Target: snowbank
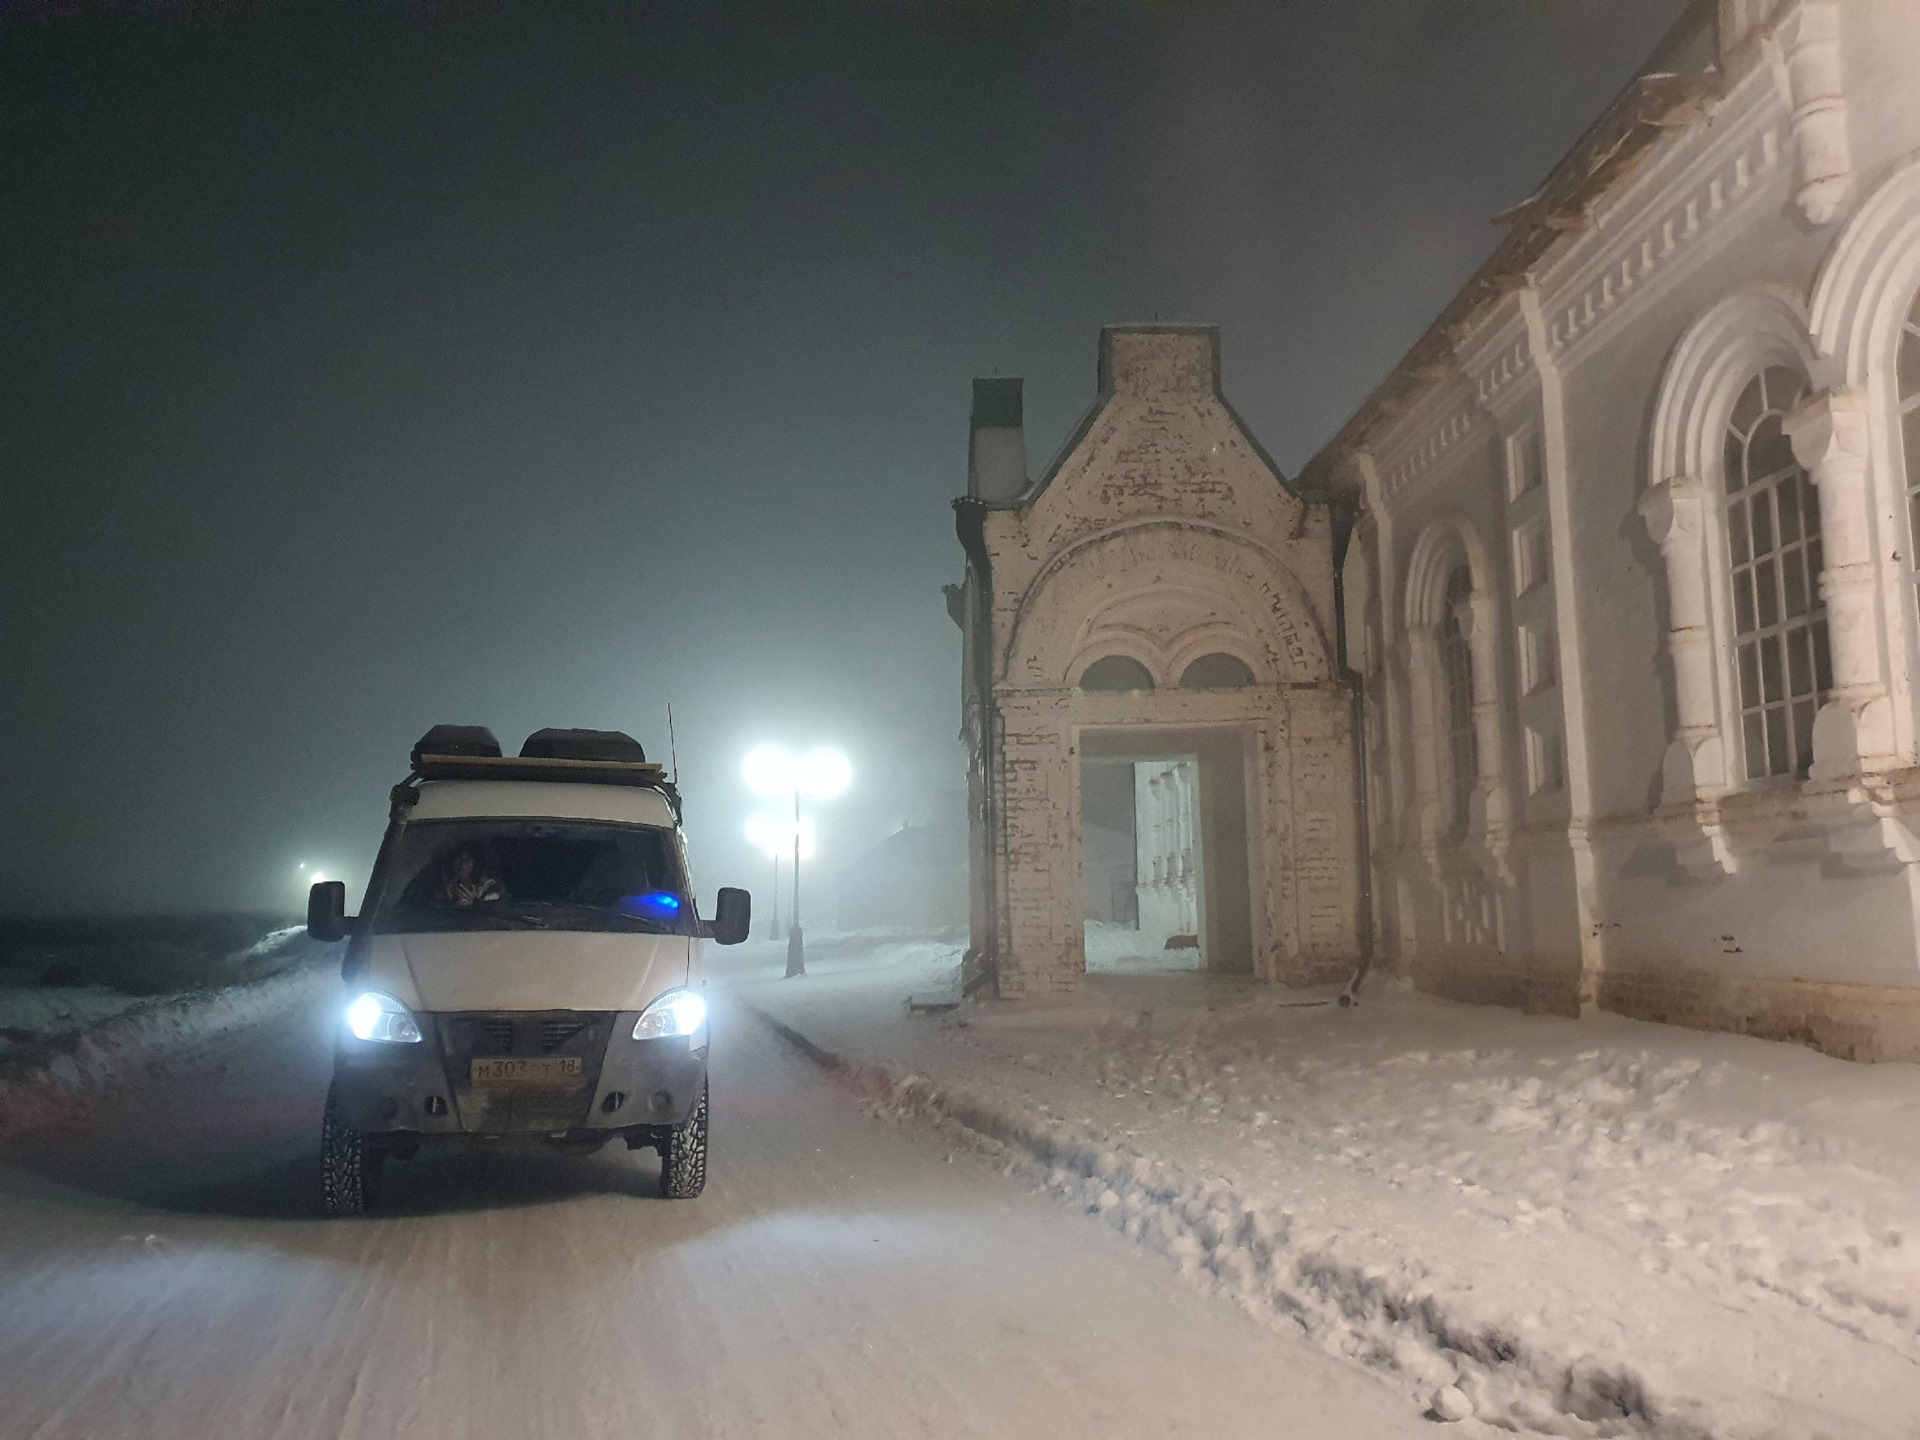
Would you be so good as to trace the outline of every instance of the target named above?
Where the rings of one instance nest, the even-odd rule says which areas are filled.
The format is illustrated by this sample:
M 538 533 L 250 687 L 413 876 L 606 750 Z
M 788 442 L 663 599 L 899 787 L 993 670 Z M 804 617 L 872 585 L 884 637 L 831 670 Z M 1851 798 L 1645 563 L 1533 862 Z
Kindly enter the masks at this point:
M 875 1097 L 878 1109 L 938 1125 L 958 1142 L 1167 1257 L 1191 1280 L 1272 1324 L 1298 1327 L 1325 1346 L 1398 1375 L 1438 1420 L 1470 1412 L 1495 1426 L 1543 1434 L 1772 1437 L 1909 1435 L 1920 1401 L 1920 1147 L 1910 1117 L 1920 1109 L 1920 1068 L 1856 1066 L 1785 1046 L 1601 1017 L 1575 1022 L 1458 1005 L 1379 985 L 1357 1011 L 1301 1007 L 1285 992 L 1198 976 L 1097 976 L 1071 1001 L 963 1008 L 936 1019 L 906 1015 L 902 996 L 952 983 L 953 945 L 890 946 L 863 964 L 838 960 L 811 938 L 807 981 L 783 983 L 743 974 L 740 994 Z
M 102 986 L 23 986 L 0 988 L 0 1067 L 28 1060 L 39 1048 L 68 1041 L 83 1031 L 150 1001 Z
M 264 980 L 200 993 L 143 1001 L 99 991 L 31 990 L 0 993 L 0 1008 L 19 1050 L 0 1071 L 0 1138 L 75 1118 L 101 1096 L 163 1064 L 193 1054 L 211 1042 L 316 999 L 338 974 L 332 964 L 308 962 Z M 259 943 L 264 946 L 294 933 L 284 932 Z

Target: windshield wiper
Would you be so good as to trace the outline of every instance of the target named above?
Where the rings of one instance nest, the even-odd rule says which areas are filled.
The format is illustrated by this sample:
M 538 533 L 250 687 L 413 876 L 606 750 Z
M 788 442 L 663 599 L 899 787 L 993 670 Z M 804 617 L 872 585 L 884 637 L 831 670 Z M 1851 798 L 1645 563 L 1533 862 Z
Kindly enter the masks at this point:
M 481 909 L 477 907 L 475 913 L 483 915 L 490 919 L 525 928 L 540 929 L 549 929 L 549 918 L 519 910 L 506 910 L 490 908 Z

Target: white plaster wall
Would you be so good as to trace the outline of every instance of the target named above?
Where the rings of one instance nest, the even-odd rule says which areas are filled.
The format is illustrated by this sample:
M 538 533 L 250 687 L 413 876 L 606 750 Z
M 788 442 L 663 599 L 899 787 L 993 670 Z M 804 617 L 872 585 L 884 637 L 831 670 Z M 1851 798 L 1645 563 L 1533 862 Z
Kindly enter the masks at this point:
M 1846 0 L 1841 7 L 1840 40 L 1848 105 L 1848 134 L 1858 175 L 1853 196 L 1855 204 L 1897 163 L 1920 149 L 1920 106 L 1913 103 L 1916 57 L 1920 57 L 1920 6 L 1904 0 Z
M 1585 738 L 1588 813 L 1575 817 L 1569 795 L 1520 801 L 1503 959 L 1511 967 L 1565 967 L 1576 950 L 1620 973 L 1708 974 L 1745 982 L 1920 985 L 1918 846 L 1904 863 L 1898 822 L 1881 820 L 1864 852 L 1882 871 L 1839 859 L 1826 834 L 1836 800 L 1790 785 L 1732 807 L 1744 826 L 1739 863 L 1711 880 L 1681 870 L 1651 815 L 1661 798 L 1662 760 L 1677 727 L 1666 562 L 1637 510 L 1650 482 L 1650 425 L 1669 355 L 1693 321 L 1742 288 L 1768 286 L 1804 310 L 1843 224 L 1894 168 L 1920 155 L 1920 4 L 1851 0 L 1841 6 L 1847 132 L 1854 171 L 1852 195 L 1828 224 L 1809 221 L 1796 146 L 1798 124 L 1776 36 L 1792 37 L 1803 18 L 1786 5 L 1734 59 L 1729 97 L 1710 122 L 1676 127 L 1634 174 L 1595 203 L 1591 220 L 1532 270 L 1530 299 L 1492 303 L 1456 336 L 1463 377 L 1436 380 L 1370 438 L 1369 545 L 1379 536 L 1391 573 L 1375 580 L 1385 655 L 1376 680 L 1378 709 L 1395 736 L 1373 845 L 1390 860 L 1376 899 L 1391 931 L 1411 922 L 1423 947 L 1435 933 L 1461 944 L 1461 881 L 1445 865 L 1419 864 L 1407 806 L 1415 790 L 1408 744 L 1414 700 L 1400 627 L 1408 560 L 1427 527 L 1451 514 L 1480 531 L 1499 574 L 1504 771 L 1517 796 L 1526 792 L 1522 727 L 1535 703 L 1518 697 L 1517 623 L 1534 618 L 1512 591 L 1508 534 L 1521 509 L 1503 494 L 1499 440 L 1522 423 L 1543 423 L 1540 345 L 1563 400 L 1569 565 L 1554 575 L 1555 607 L 1576 600 L 1581 624 L 1558 669 L 1578 667 L 1588 704 L 1566 718 Z M 1565 826 L 1592 835 L 1594 889 L 1584 901 Z M 1473 932 L 1464 948 L 1486 952 L 1494 940 Z M 1836 383 L 1816 363 L 1813 387 Z
M 1594 731 L 1601 741 L 1594 749 L 1594 805 L 1597 816 L 1643 815 L 1658 801 L 1662 756 L 1674 732 L 1673 679 L 1666 649 L 1669 620 L 1666 563 L 1635 509 L 1652 478 L 1648 473 L 1649 424 L 1668 357 L 1687 326 L 1735 289 L 1768 284 L 1805 297 L 1831 235 L 1805 231 L 1772 205 L 1725 242 L 1719 253 L 1673 283 L 1657 305 L 1640 306 L 1566 375 L 1566 390 L 1577 574 L 1595 617 L 1583 634 L 1583 654 L 1594 696 L 1614 697 Z

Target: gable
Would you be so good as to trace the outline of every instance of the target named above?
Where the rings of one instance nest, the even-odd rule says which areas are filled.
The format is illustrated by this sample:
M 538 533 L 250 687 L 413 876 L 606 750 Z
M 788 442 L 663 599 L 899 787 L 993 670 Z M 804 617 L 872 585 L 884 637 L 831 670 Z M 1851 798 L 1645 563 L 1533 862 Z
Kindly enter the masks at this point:
M 1044 555 L 1082 535 L 1128 521 L 1158 517 L 1191 519 L 1237 528 L 1291 527 L 1302 503 L 1220 393 L 1218 328 L 1193 326 L 1114 326 L 1101 332 L 1098 400 L 1022 505 L 1029 541 Z

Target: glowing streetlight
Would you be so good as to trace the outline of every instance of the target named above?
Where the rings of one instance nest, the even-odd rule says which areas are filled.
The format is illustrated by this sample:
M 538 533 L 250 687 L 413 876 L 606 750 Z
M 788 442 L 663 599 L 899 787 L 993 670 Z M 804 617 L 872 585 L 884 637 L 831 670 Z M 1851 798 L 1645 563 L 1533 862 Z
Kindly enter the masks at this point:
M 817 800 L 832 799 L 845 791 L 852 779 L 852 766 L 842 752 L 820 746 L 798 757 L 778 746 L 762 746 L 749 753 L 743 765 L 743 777 L 754 794 L 767 799 L 793 798 L 793 821 L 781 838 L 791 837 L 793 864 L 791 921 L 788 938 L 787 977 L 804 974 L 803 934 L 799 916 L 799 866 L 805 852 L 811 850 L 810 825 L 803 820 L 800 808 L 801 796 Z

